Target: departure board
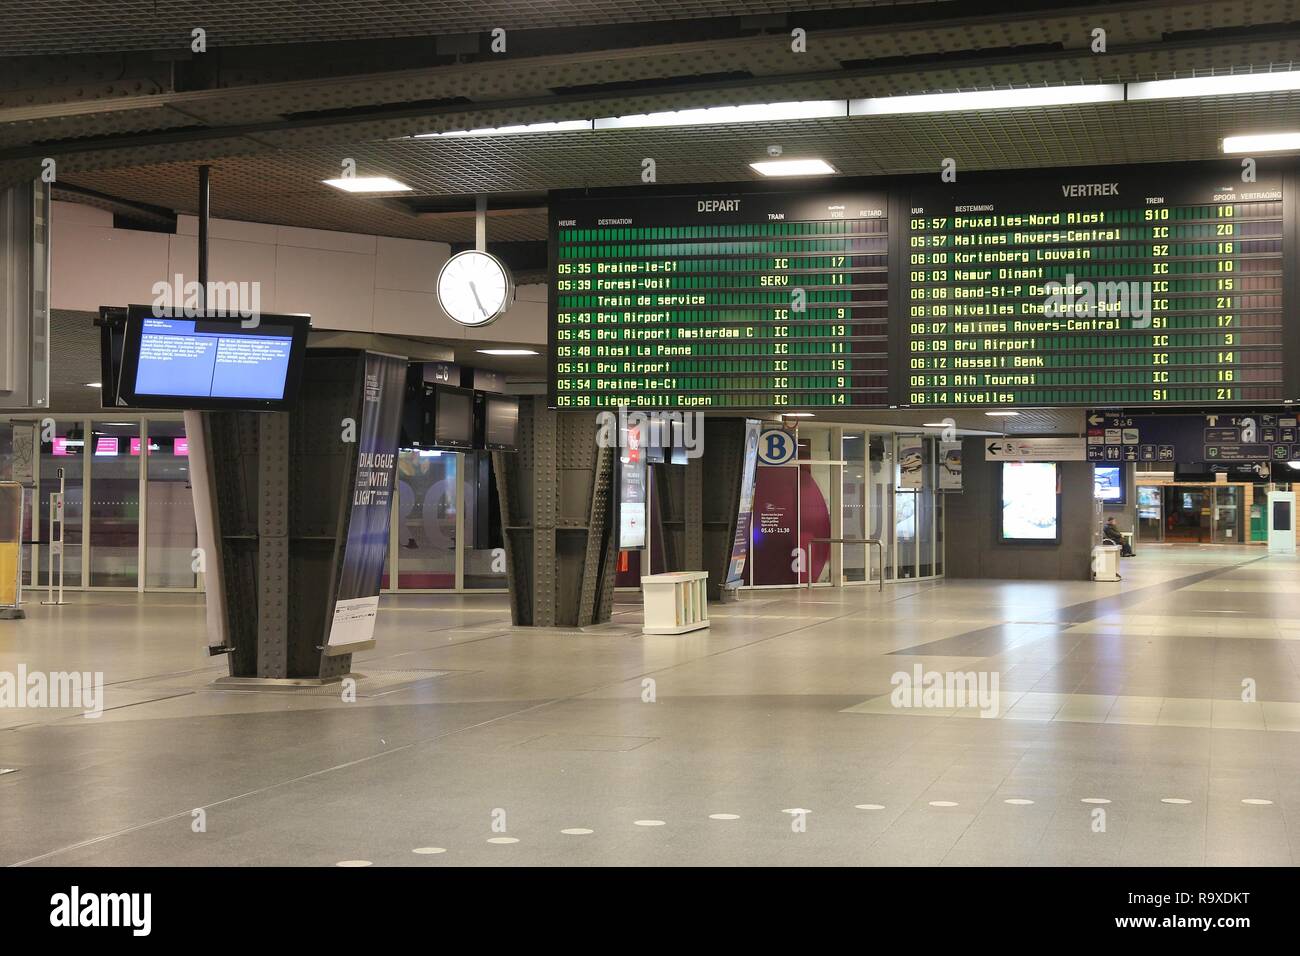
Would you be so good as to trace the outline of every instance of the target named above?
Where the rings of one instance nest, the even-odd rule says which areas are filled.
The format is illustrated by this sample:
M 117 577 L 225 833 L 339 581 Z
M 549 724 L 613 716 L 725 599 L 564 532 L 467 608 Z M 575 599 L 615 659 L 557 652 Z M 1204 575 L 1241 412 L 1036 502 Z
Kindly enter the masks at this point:
M 627 406 L 645 408 L 785 408 L 886 406 L 889 401 L 889 229 L 887 197 L 884 191 L 822 192 L 762 192 L 584 198 L 552 193 L 550 204 L 550 346 L 549 405 L 561 409 Z
M 897 392 L 899 404 L 917 407 L 1210 405 L 1241 402 L 1264 403 L 1283 400 L 1283 177 L 1260 172 L 1255 182 L 1242 182 L 1240 167 L 1234 162 L 1166 168 L 1093 169 L 971 178 L 972 184 L 930 182 L 909 191 L 910 214 L 906 225 L 905 310 L 896 360 L 905 379 Z

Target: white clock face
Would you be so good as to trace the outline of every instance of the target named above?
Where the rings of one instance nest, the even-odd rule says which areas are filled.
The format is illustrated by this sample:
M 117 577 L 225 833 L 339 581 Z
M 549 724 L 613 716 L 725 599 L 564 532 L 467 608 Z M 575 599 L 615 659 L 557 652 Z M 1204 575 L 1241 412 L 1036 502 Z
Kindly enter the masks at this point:
M 493 321 L 509 308 L 513 295 L 513 282 L 506 267 L 495 257 L 482 251 L 468 250 L 452 256 L 444 265 L 438 276 L 437 291 L 440 306 L 454 321 L 466 326 L 484 326 Z

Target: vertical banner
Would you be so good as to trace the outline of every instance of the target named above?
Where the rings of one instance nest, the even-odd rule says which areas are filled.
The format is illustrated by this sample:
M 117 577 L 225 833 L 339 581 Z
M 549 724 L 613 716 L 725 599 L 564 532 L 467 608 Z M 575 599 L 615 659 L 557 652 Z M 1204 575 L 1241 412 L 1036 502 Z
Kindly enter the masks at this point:
M 900 476 L 899 487 L 903 489 L 913 489 L 918 490 L 923 487 L 923 470 L 924 454 L 923 443 L 920 436 L 900 436 L 899 461 Z
M 357 447 L 356 472 L 350 486 L 351 495 L 347 532 L 339 567 L 333 614 L 327 642 L 327 654 L 348 653 L 372 642 L 388 542 L 396 459 L 407 366 L 403 357 L 366 352 L 362 409 L 356 432 Z
M 621 436 L 618 476 L 619 495 L 618 500 L 618 549 L 644 549 L 646 542 L 647 508 L 647 468 L 643 443 L 644 436 L 639 425 L 627 425 Z
M 761 424 L 758 420 L 746 419 L 746 426 L 743 467 L 735 538 L 724 586 L 726 588 L 736 588 L 744 583 L 744 574 L 749 551 L 754 494 L 756 465 Z
M 962 476 L 962 442 L 940 442 L 939 447 L 939 461 L 938 490 L 943 491 L 963 491 Z

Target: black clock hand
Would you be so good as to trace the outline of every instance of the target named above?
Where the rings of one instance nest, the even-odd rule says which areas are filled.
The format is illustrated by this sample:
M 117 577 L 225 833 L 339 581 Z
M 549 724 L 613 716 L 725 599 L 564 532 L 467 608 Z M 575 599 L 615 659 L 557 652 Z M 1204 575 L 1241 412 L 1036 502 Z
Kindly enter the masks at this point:
M 469 283 L 471 290 L 477 304 L 482 314 L 486 317 L 488 313 L 482 303 L 478 295 L 475 283 L 471 280 Z

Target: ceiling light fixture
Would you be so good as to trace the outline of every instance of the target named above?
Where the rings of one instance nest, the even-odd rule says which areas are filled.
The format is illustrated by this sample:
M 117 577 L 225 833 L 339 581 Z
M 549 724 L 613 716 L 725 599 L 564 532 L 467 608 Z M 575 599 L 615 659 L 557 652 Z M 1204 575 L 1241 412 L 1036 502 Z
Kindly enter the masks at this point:
M 1127 98 L 1131 100 L 1145 100 L 1204 97 L 1250 93 L 1288 91 L 1300 89 L 1300 71 L 1276 71 L 1183 78 L 1129 83 Z
M 1017 411 L 989 411 L 984 413 L 986 416 L 993 417 L 1010 417 L 1019 416 L 1021 413 Z
M 1124 101 L 1125 96 L 1124 84 L 1086 84 L 1078 85 L 904 95 L 849 100 L 849 116 L 868 116 L 1024 108 Z
M 1253 134 L 1224 137 L 1222 148 L 1224 153 L 1241 153 L 1246 154 L 1262 152 L 1293 150 L 1300 150 L 1300 132 Z
M 713 125 L 782 120 L 846 117 L 846 100 L 819 100 L 815 101 L 797 101 L 712 107 L 598 118 L 593 121 L 594 130 Z
M 594 121 L 590 119 L 572 120 L 513 125 L 497 127 L 455 130 L 417 134 L 410 138 L 417 139 L 448 137 L 490 136 L 511 135 L 529 133 L 592 130 Z
M 815 417 L 815 413 L 807 412 L 794 412 L 792 413 L 782 413 L 782 418 L 804 418 Z
M 349 193 L 370 193 L 411 191 L 411 187 L 385 176 L 371 176 L 367 177 L 353 176 L 322 180 L 325 184 Z
M 487 349 L 477 349 L 476 353 L 493 356 L 531 356 L 540 354 L 537 351 L 529 349 L 516 348 L 489 348 Z
M 88 383 L 84 383 L 85 387 L 97 389 L 102 388 L 102 383 L 98 382 L 90 382 Z
M 836 168 L 824 160 L 817 158 L 807 158 L 803 159 L 785 159 L 751 162 L 749 166 L 762 175 L 771 177 L 812 176 L 833 174 L 839 172 Z

